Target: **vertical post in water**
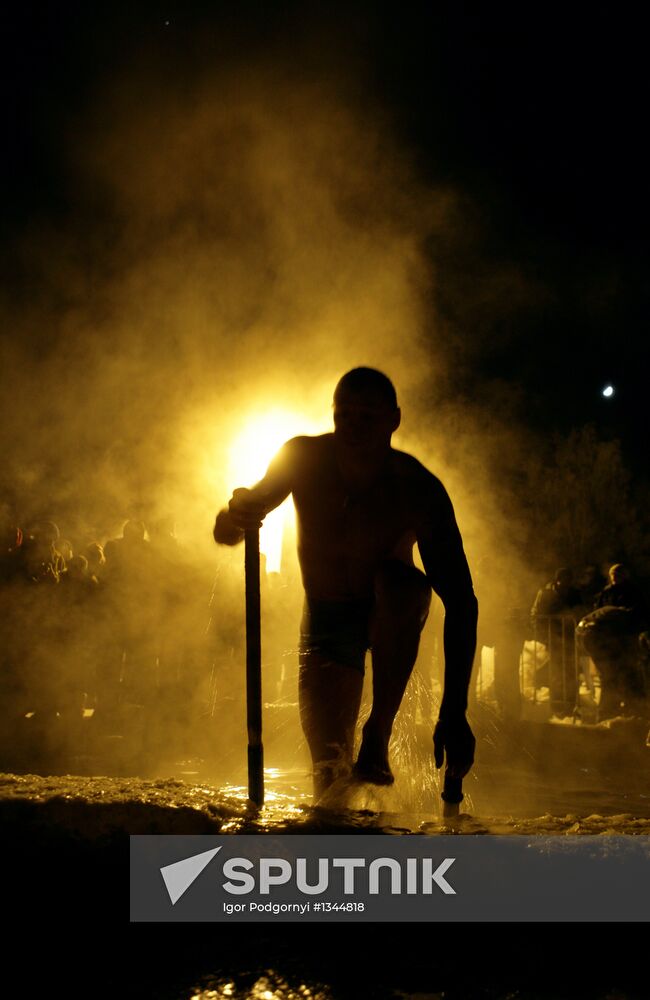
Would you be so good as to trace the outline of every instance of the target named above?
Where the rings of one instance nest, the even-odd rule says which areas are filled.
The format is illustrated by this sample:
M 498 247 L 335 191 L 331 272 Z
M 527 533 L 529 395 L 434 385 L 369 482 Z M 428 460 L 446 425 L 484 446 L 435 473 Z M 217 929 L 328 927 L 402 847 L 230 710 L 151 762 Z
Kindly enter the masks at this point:
M 264 777 L 262 731 L 261 651 L 260 561 L 259 538 L 259 528 L 245 531 L 245 578 L 246 600 L 246 683 L 247 705 L 248 755 L 248 783 L 249 799 L 259 807 L 264 803 Z
M 443 817 L 448 818 L 458 816 L 460 803 L 464 798 L 462 790 L 462 778 L 451 777 L 447 769 L 445 772 L 443 791 L 441 795 L 443 802 Z

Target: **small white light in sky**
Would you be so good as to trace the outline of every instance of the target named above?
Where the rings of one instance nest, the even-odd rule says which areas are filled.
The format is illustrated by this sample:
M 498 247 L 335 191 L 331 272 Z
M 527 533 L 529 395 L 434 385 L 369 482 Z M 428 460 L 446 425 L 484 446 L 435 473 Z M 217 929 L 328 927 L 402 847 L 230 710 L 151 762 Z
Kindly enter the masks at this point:
M 602 395 L 607 398 L 613 397 L 614 393 L 614 387 L 610 384 L 605 387 L 602 391 Z

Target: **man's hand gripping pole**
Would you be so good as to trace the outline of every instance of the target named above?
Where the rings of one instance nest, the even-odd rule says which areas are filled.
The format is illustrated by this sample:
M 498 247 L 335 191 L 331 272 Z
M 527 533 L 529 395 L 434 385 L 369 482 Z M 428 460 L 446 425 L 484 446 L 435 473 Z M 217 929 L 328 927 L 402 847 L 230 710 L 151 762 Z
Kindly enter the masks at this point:
M 435 765 L 440 769 L 447 757 L 443 790 L 441 796 L 443 803 L 443 818 L 458 816 L 460 803 L 463 799 L 462 784 L 463 779 L 470 770 L 474 760 L 475 739 L 464 714 L 456 718 L 438 719 L 433 736 Z

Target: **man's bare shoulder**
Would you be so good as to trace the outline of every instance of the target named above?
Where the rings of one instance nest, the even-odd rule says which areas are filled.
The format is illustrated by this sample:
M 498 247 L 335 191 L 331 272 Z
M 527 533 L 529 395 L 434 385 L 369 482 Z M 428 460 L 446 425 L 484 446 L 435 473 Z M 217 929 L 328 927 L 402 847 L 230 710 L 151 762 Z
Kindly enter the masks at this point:
M 404 497 L 422 526 L 435 522 L 437 524 L 447 523 L 454 518 L 453 506 L 447 490 L 440 479 L 436 476 L 411 454 L 393 449 L 393 470 L 400 483 Z
M 331 449 L 333 441 L 333 433 L 327 433 L 315 436 L 301 435 L 292 438 L 285 443 L 283 450 L 288 454 L 298 459 L 303 458 L 318 457 Z
M 311 436 L 307 435 L 300 435 L 292 438 L 290 443 L 295 442 L 296 446 L 309 450 L 328 447 L 332 444 L 334 435 L 330 432 Z
M 305 477 L 310 478 L 332 452 L 333 433 L 314 436 L 300 435 L 287 440 L 276 457 L 277 465 L 285 469 L 293 481 L 303 481 Z
M 415 528 L 421 553 L 423 545 L 428 546 L 434 543 L 437 550 L 451 543 L 460 543 L 460 539 L 453 504 L 447 491 L 441 480 L 437 477 L 412 455 L 402 452 L 395 452 L 395 462 L 403 487 L 403 493 L 415 519 Z
M 436 476 L 411 454 L 391 448 L 392 456 L 392 466 L 394 474 L 406 480 L 410 480 L 416 486 L 420 488 L 427 488 L 434 492 L 447 493 L 440 479 Z

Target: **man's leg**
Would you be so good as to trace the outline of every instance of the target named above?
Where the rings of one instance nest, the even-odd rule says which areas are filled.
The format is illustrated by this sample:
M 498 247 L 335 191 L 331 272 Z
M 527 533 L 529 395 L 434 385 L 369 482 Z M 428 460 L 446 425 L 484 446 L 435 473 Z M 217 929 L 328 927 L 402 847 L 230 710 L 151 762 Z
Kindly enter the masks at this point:
M 371 621 L 370 638 L 372 653 L 373 681 L 373 701 L 371 713 L 364 727 L 362 743 L 355 769 L 357 777 L 380 784 L 391 784 L 394 779 L 389 765 L 388 749 L 393 723 L 417 657 L 421 632 L 427 618 L 431 600 L 431 588 L 424 574 L 414 567 L 392 560 L 381 568 L 375 579 L 375 604 Z
M 361 701 L 363 685 L 363 675 L 360 670 L 334 662 L 324 654 L 313 651 L 302 651 L 300 658 L 299 691 L 300 716 L 302 727 L 309 746 L 313 764 L 314 798 L 318 799 L 340 774 L 349 773 L 352 763 L 355 728 Z
M 598 709 L 598 721 L 600 722 L 620 715 L 623 696 L 618 681 L 616 659 L 611 655 L 600 653 L 594 661 L 600 677 L 600 699 Z

